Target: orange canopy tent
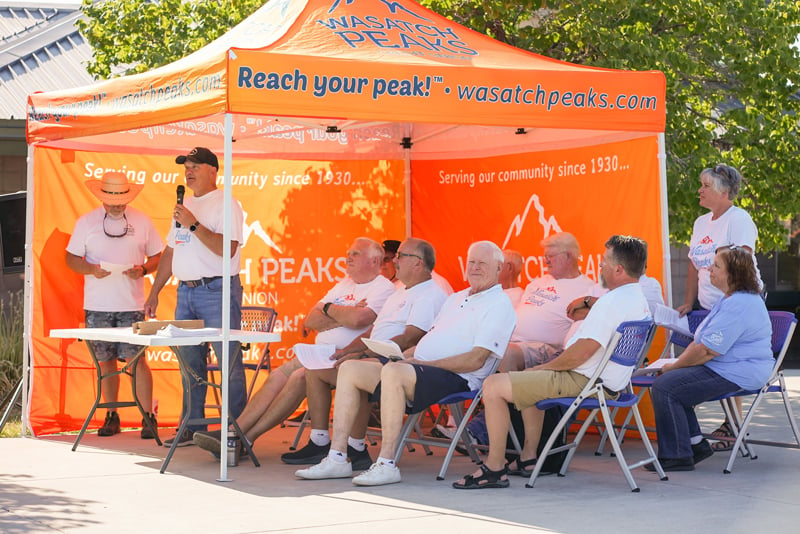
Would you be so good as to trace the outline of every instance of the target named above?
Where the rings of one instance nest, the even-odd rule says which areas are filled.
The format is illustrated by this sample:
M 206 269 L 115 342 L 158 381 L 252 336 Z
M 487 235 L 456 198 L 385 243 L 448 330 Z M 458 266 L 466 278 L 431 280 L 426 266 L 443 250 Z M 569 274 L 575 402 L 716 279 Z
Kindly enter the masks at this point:
M 77 343 L 61 343 L 48 337 L 49 329 L 81 324 L 81 280 L 65 270 L 63 248 L 78 216 L 98 205 L 82 183 L 113 168 L 146 185 L 133 205 L 149 214 L 166 235 L 176 183 L 183 181 L 173 158 L 194 146 L 205 146 L 223 155 L 220 186 L 241 202 L 247 215 L 243 249 L 245 304 L 277 305 L 284 340 L 273 353 L 275 361 L 291 356 L 290 346 L 299 340 L 303 314 L 344 273 L 343 250 L 356 234 L 380 240 L 413 235 L 430 240 L 437 247 L 437 269 L 457 289 L 462 288 L 465 249 L 474 239 L 489 239 L 522 252 L 526 259 L 521 285 L 544 272 L 539 241 L 553 231 L 570 230 L 584 245 L 582 269 L 595 279 L 604 241 L 613 233 L 640 235 L 650 243 L 650 275 L 669 283 L 664 146 L 665 80 L 661 72 L 631 72 L 572 65 L 519 50 L 467 29 L 408 0 L 272 0 L 230 32 L 190 56 L 150 72 L 100 82 L 84 88 L 30 95 L 28 108 L 29 178 L 26 338 L 32 360 L 31 390 L 27 392 L 26 421 L 36 434 L 76 429 L 89 409 L 93 379 L 86 349 Z M 157 372 L 175 368 L 168 352 L 147 353 L 161 401 L 161 424 L 175 421 L 180 408 L 177 377 Z M 174 295 L 166 289 L 158 315 L 169 319 Z

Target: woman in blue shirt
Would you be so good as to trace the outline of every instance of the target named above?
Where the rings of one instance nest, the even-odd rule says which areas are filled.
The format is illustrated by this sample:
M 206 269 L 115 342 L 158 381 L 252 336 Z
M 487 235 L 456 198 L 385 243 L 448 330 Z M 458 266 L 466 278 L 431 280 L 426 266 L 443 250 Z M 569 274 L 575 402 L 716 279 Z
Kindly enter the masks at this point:
M 723 394 L 741 389 L 757 389 L 763 386 L 769 377 L 774 363 L 771 347 L 771 323 L 763 300 L 760 295 L 760 286 L 751 252 L 744 247 L 728 246 L 717 248 L 713 264 L 709 269 L 711 283 L 725 294 L 712 308 L 707 317 L 696 329 L 694 340 L 674 363 L 665 365 L 651 388 L 658 442 L 658 457 L 665 471 L 693 471 L 694 464 L 714 454 L 710 444 L 704 439 L 693 407 Z

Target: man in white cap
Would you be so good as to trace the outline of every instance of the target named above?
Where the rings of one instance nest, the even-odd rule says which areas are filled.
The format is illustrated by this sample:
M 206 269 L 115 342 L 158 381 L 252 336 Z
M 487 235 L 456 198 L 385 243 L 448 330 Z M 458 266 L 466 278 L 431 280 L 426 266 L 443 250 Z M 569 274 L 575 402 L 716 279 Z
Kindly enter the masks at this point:
M 175 316 L 177 320 L 202 319 L 206 327 L 220 328 L 222 323 L 223 223 L 224 192 L 217 188 L 218 158 L 210 149 L 195 146 L 188 154 L 176 156 L 175 162 L 184 166 L 186 185 L 194 193 L 173 207 L 174 222 L 167 237 L 167 244 L 149 296 L 145 304 L 145 314 L 154 318 L 158 304 L 158 294 L 173 274 L 179 281 Z M 240 268 L 240 249 L 243 242 L 243 212 L 239 202 L 233 202 L 231 208 L 230 306 L 230 328 L 239 330 L 241 323 L 242 287 L 239 276 Z M 232 417 L 238 417 L 244 408 L 246 401 L 245 377 L 240 343 L 230 342 L 229 406 Z M 207 349 L 205 345 L 183 346 L 181 353 L 187 363 L 198 376 L 207 377 Z M 207 386 L 198 384 L 191 389 L 190 419 L 204 419 Z M 206 430 L 206 425 L 190 425 L 184 434 L 165 441 L 165 447 L 171 447 L 175 438 L 179 446 L 192 445 L 194 431 Z M 222 356 L 222 343 L 214 343 L 215 354 Z
M 158 268 L 163 242 L 149 218 L 144 214 L 127 206 L 143 188 L 141 184 L 129 183 L 124 173 L 108 171 L 100 180 L 88 180 L 85 185 L 104 204 L 78 219 L 66 250 L 66 263 L 69 268 L 85 277 L 84 302 L 86 327 L 123 327 L 144 319 L 144 276 Z M 142 348 L 131 344 L 94 341 L 90 344 L 104 376 L 117 370 L 117 360 L 132 359 Z M 137 388 L 136 394 L 153 427 L 158 428 L 152 408 L 152 375 L 145 358 L 140 358 L 136 366 Z M 107 412 L 103 426 L 98 431 L 98 436 L 111 436 L 120 432 L 120 420 L 116 410 L 112 409 Z M 102 392 L 105 402 L 116 402 L 118 398 L 119 375 L 103 378 Z M 155 437 L 143 420 L 141 434 L 142 439 L 151 439 Z

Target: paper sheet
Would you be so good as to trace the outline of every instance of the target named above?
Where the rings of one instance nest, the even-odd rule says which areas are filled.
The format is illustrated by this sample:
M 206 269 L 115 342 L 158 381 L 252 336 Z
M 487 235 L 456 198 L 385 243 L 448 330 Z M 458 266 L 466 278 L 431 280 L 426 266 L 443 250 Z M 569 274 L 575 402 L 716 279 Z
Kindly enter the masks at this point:
M 217 328 L 200 328 L 188 329 L 177 327 L 171 324 L 170 324 L 156 332 L 156 335 L 160 336 L 177 338 L 180 337 L 193 337 L 210 335 L 215 336 L 221 334 L 221 329 Z
M 313 370 L 316 369 L 328 369 L 334 366 L 335 360 L 330 359 L 336 349 L 334 344 L 307 344 L 299 343 L 294 346 L 294 350 L 297 357 L 301 364 L 307 369 Z
M 117 274 L 122 275 L 123 272 L 133 267 L 133 264 L 119 264 L 108 262 L 101 262 L 100 265 L 101 268 L 111 273 L 112 276 Z
M 678 311 L 660 304 L 655 304 L 653 321 L 658 325 L 663 326 L 672 330 L 691 337 L 692 335 L 690 330 L 687 316 L 680 317 Z
M 367 348 L 380 355 L 395 360 L 400 360 L 404 358 L 400 348 L 394 341 L 386 341 L 374 340 L 367 338 L 361 338 L 367 347 Z
M 638 376 L 652 374 L 657 374 L 660 369 L 665 365 L 677 361 L 677 358 L 661 358 L 656 360 L 647 366 L 646 367 L 635 370 L 632 376 Z

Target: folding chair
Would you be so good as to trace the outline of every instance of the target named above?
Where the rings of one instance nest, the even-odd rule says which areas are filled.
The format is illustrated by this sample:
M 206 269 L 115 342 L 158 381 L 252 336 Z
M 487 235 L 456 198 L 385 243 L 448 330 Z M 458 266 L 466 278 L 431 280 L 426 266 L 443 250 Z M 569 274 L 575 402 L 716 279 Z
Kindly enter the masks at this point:
M 797 321 L 793 313 L 778 311 L 770 311 L 769 314 L 772 325 L 772 350 L 775 356 L 775 363 L 769 378 L 763 387 L 757 390 L 740 390 L 720 396 L 711 400 L 719 400 L 723 407 L 727 420 L 735 422 L 731 426 L 736 438 L 723 438 L 722 441 L 735 441 L 726 466 L 722 472 L 730 474 L 738 452 L 741 451 L 743 456 L 748 456 L 753 460 L 757 458 L 748 445 L 752 443 L 770 446 L 792 448 L 800 448 L 800 432 L 795 420 L 786 388 L 784 376 L 781 367 L 793 335 Z M 773 392 L 780 392 L 784 406 L 796 443 L 791 443 L 757 440 L 751 440 L 747 437 L 750 424 L 761 402 L 766 394 Z M 755 396 L 745 418 L 741 420 L 734 401 L 735 397 L 751 396 Z
M 241 330 L 263 332 L 272 332 L 277 318 L 277 313 L 275 309 L 268 307 L 242 307 L 241 320 Z M 247 389 L 247 400 L 251 398 L 260 370 L 265 367 L 271 373 L 271 365 L 269 343 L 265 343 L 264 347 L 259 358 L 256 363 L 244 363 L 245 370 L 254 371 Z M 216 384 L 213 373 L 221 371 L 218 362 L 214 358 L 207 367 L 211 383 Z M 207 406 L 220 410 L 220 402 L 218 388 L 213 388 L 215 404 Z M 244 345 L 241 350 L 245 351 L 250 349 L 250 345 Z
M 465 428 L 482 398 L 483 383 L 477 390 L 466 391 L 448 395 L 439 400 L 436 404 L 449 407 L 457 425 L 456 431 L 451 439 L 438 438 L 423 436 L 419 427 L 419 420 L 426 410 L 415 413 L 409 413 L 402 428 L 395 458 L 395 462 L 399 462 L 405 448 L 411 444 L 417 444 L 425 446 L 449 447 L 436 480 L 444 480 L 451 459 L 459 442 L 463 444 L 473 462 L 477 463 L 481 462 L 476 450 L 474 441 Z M 494 374 L 499 366 L 501 359 L 495 357 L 489 375 Z M 465 413 L 462 405 L 468 400 L 472 402 Z M 411 432 L 416 429 L 418 437 L 411 437 Z
M 537 403 L 536 407 L 542 410 L 555 406 L 561 406 L 566 409 L 564 414 L 539 455 L 540 459 L 565 450 L 569 451 L 558 476 L 564 476 L 581 440 L 599 412 L 601 412 L 604 426 L 611 437 L 610 441 L 621 469 L 632 491 L 640 492 L 632 476 L 631 469 L 652 463 L 661 480 L 668 480 L 650 442 L 638 409 L 639 396 L 625 390 L 616 401 L 608 399 L 600 376 L 610 361 L 633 369 L 642 359 L 655 326 L 653 321 L 626 321 L 620 325 L 606 349 L 600 364 L 581 392 L 575 397 L 565 397 L 546 399 Z M 648 454 L 646 459 L 629 465 L 624 458 L 608 406 L 629 408 L 633 415 L 643 443 Z M 589 416 L 585 419 L 573 441 L 561 447 L 553 448 L 553 444 L 563 428 L 570 423 L 574 414 L 581 409 L 591 410 Z M 526 487 L 533 487 L 545 462 L 538 461 Z
M 693 341 L 693 337 L 681 333 L 676 331 L 672 331 L 667 343 L 659 358 L 669 358 L 673 349 L 677 347 L 684 349 Z M 627 392 L 632 392 L 634 388 L 639 388 L 637 395 L 640 402 L 652 385 L 657 375 L 641 375 L 632 377 L 631 382 L 631 389 Z M 695 332 L 700 323 L 705 319 L 708 314 L 708 310 L 693 310 L 687 315 L 690 331 Z M 633 415 L 629 410 L 624 421 L 620 427 L 619 436 L 620 443 L 623 441 Z M 595 455 L 602 455 L 605 444 L 608 434 L 603 432 L 597 449 Z M 618 408 L 615 408 L 612 412 L 612 420 L 615 420 Z M 647 428 L 648 431 L 654 432 L 655 428 Z M 649 348 L 649 343 L 644 355 L 645 357 Z

